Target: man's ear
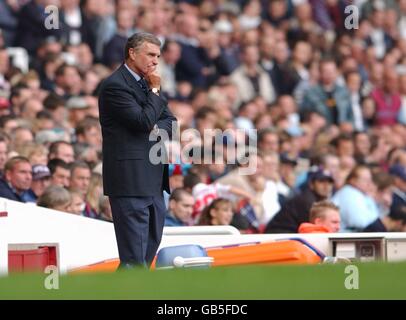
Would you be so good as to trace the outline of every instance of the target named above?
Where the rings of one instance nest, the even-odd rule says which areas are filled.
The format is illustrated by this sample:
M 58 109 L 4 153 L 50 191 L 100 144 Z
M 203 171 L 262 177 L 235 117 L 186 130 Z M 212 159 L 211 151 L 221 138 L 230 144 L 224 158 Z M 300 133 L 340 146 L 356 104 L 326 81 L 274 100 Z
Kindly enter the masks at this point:
M 131 61 L 135 61 L 136 59 L 137 54 L 135 50 L 136 49 L 130 48 L 129 51 L 129 57 Z
M 171 212 L 174 206 L 174 201 L 176 200 L 169 200 L 168 204 L 168 208 Z
M 314 220 L 314 224 L 317 225 L 321 225 L 322 223 L 322 219 L 321 218 L 317 218 Z

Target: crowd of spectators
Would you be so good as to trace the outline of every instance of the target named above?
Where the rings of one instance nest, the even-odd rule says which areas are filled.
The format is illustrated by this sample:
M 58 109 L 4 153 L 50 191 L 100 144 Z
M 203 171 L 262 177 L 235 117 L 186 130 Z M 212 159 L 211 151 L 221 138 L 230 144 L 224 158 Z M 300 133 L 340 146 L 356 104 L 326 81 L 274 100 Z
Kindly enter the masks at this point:
M 101 82 L 123 62 L 125 42 L 132 33 L 142 31 L 156 34 L 162 42 L 159 70 L 162 77 L 161 91 L 169 101 L 169 107 L 178 120 L 178 138 L 166 144 L 171 160 L 169 169 L 172 194 L 166 197 L 168 208 L 167 225 L 233 225 L 245 232 L 297 232 L 302 224 L 334 220 L 334 226 L 325 230 L 340 231 L 406 231 L 406 0 L 144 0 L 0 0 L 0 196 L 97 219 L 112 220 L 108 198 L 103 195 L 101 168 L 102 137 L 98 117 L 98 92 Z M 257 168 L 253 174 L 240 175 L 243 156 L 255 162 Z M 242 155 L 237 151 L 240 144 L 257 147 Z M 53 22 L 57 27 L 46 27 L 46 21 L 56 12 Z M 197 162 L 196 150 L 209 161 Z M 57 11 L 45 10 L 51 5 L 57 6 Z M 193 152 L 183 152 L 191 145 Z M 320 206 L 329 212 L 319 213 Z M 229 152 L 231 145 L 236 152 Z

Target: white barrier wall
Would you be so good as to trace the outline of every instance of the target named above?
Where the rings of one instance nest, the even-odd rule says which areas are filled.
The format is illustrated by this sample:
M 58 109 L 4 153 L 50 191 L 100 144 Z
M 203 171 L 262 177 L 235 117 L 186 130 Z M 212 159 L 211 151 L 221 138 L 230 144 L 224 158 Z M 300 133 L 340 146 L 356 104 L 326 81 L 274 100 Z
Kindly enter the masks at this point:
M 8 244 L 26 244 L 59 243 L 59 264 L 60 270 L 63 274 L 69 269 L 98 262 L 104 260 L 118 257 L 114 229 L 112 223 L 97 220 L 35 206 L 34 204 L 26 204 L 7 200 L 8 217 L 0 217 L 0 273 L 5 274 L 8 268 Z
M 69 270 L 106 260 L 118 258 L 114 228 L 112 223 L 88 218 L 38 207 L 32 204 L 25 204 L 0 198 L 0 207 L 2 207 L 2 201 L 6 201 L 8 217 L 0 217 L 0 274 L 8 274 L 8 253 L 9 245 L 16 245 L 57 243 L 59 247 L 59 267 L 61 272 L 65 273 Z M 375 238 L 385 240 L 386 246 L 386 257 L 388 261 L 406 260 L 406 233 L 374 233 L 322 234 L 239 234 L 238 230 L 229 226 L 224 227 L 169 227 L 164 229 L 164 234 L 160 248 L 184 244 L 197 244 L 206 248 L 211 247 L 285 239 L 300 238 L 305 240 L 326 255 L 331 255 L 331 240 L 338 239 L 350 239 L 354 240 Z

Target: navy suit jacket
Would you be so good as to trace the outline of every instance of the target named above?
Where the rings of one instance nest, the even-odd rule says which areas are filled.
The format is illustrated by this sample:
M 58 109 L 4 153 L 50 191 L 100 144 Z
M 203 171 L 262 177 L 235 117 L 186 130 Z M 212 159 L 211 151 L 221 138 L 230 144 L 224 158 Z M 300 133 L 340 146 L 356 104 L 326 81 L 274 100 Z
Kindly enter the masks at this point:
M 103 138 L 103 173 L 104 195 L 117 197 L 140 196 L 149 196 L 162 195 L 163 190 L 169 192 L 168 164 L 153 164 L 148 157 L 151 147 L 155 145 L 157 141 L 149 141 L 149 136 L 156 123 L 160 130 L 166 130 L 171 138 L 172 122 L 176 120 L 168 108 L 167 100 L 151 92 L 145 93 L 137 82 L 123 64 L 110 76 L 104 80 L 100 88 L 99 102 L 100 120 Z
M 6 181 L 4 179 L 0 179 L 0 197 L 6 198 L 12 200 L 21 202 L 25 202 L 20 195 L 16 194 L 10 187 Z

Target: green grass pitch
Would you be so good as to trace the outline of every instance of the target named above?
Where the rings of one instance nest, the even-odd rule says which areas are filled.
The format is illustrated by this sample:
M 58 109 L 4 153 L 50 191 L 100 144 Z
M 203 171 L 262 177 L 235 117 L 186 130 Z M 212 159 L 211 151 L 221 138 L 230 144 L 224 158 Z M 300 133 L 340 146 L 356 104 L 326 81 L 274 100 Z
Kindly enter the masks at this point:
M 276 299 L 406 299 L 406 262 L 401 263 L 371 263 L 355 264 L 358 268 L 358 282 L 359 288 L 348 290 L 345 286 L 346 277 L 356 275 L 345 273 L 346 264 L 305 266 L 257 266 L 219 267 L 203 269 L 189 269 L 157 270 L 153 271 L 143 270 L 123 271 L 114 273 L 73 275 L 61 276 L 59 280 L 59 290 L 46 290 L 44 284 L 47 274 L 17 274 L 0 278 L 0 299 L 126 299 L 149 300 L 187 300 L 202 299 L 206 300 L 251 299 L 267 300 Z

